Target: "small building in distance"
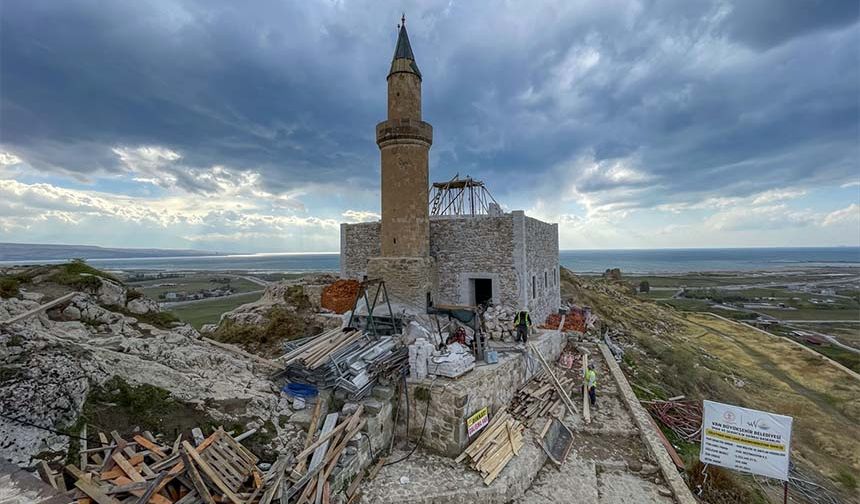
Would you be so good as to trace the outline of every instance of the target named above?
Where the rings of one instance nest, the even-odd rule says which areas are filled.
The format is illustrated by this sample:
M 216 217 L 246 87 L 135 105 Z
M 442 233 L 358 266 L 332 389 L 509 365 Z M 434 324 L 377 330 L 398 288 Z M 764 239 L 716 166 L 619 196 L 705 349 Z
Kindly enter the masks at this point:
M 533 323 L 540 324 L 560 306 L 558 225 L 529 217 L 521 210 L 505 213 L 492 197 L 483 182 L 467 177 L 429 184 L 428 154 L 432 140 L 432 127 L 421 119 L 421 84 L 423 78 L 415 62 L 406 31 L 402 25 L 388 78 L 388 119 L 377 125 L 377 140 L 382 156 L 382 221 L 341 225 L 341 277 L 355 279 L 383 277 L 392 300 L 417 313 L 425 311 L 429 303 L 462 305 L 497 304 L 531 311 Z

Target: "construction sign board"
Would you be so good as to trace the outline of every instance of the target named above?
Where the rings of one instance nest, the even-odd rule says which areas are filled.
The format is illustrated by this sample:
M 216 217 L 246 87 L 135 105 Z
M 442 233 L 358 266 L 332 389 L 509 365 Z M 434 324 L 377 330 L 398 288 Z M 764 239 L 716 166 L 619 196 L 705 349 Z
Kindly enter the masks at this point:
M 788 477 L 792 423 L 792 417 L 764 412 L 705 400 L 703 404 L 703 417 L 700 459 L 702 463 L 717 465 L 742 472 L 761 475 L 787 481 Z
M 471 437 L 485 427 L 489 422 L 488 408 L 484 407 L 466 420 L 468 437 Z

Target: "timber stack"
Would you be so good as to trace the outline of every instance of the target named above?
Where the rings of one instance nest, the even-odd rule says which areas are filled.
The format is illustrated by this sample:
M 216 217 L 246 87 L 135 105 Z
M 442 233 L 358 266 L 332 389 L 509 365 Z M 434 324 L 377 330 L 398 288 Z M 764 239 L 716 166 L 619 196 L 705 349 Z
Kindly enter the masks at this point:
M 257 467 L 258 458 L 222 428 L 218 429 L 204 440 L 198 429 L 196 446 L 179 436 L 173 443 L 167 443 L 147 431 L 135 433 L 129 441 L 114 431 L 108 435 L 99 431 L 96 446 L 86 447 L 96 440 L 87 440 L 85 429 L 81 435 L 80 466 L 70 464 L 55 473 L 43 460 L 39 466 L 40 477 L 54 488 L 70 496 L 70 501 L 79 503 L 118 504 L 122 502 L 135 502 L 156 504 L 227 503 L 241 504 L 263 502 L 262 497 L 271 486 L 271 481 Z
M 375 338 L 359 330 L 337 328 L 306 340 L 277 360 L 285 365 L 282 373 L 290 382 L 303 383 L 310 383 L 320 388 L 341 389 L 354 401 L 366 396 L 377 382 L 383 378 L 393 379 L 399 376 L 407 362 L 407 351 L 394 337 L 384 336 Z
M 510 411 L 513 417 L 530 427 L 534 426 L 539 419 L 543 418 L 548 414 L 555 413 L 560 417 L 564 416 L 562 400 L 551 379 L 544 370 L 537 374 L 518 391 L 512 399 Z M 569 391 L 573 384 L 573 379 L 560 375 L 559 380 L 563 388 Z
M 469 466 L 479 472 L 485 485 L 490 485 L 498 476 L 505 467 L 519 452 L 523 445 L 523 437 L 524 425 L 502 409 L 497 413 L 489 424 L 477 438 L 455 461 L 460 462 L 469 458 Z

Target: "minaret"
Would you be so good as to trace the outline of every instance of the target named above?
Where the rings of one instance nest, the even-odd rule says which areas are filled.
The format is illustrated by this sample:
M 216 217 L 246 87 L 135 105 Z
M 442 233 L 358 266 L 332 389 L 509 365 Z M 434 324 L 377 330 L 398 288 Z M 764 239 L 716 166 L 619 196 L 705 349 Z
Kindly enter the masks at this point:
M 415 60 L 406 30 L 404 16 L 400 25 L 397 43 L 387 78 L 388 103 L 387 108 L 387 119 L 376 126 L 376 136 L 381 155 L 381 209 L 380 256 L 369 259 L 367 272 L 370 277 L 385 279 L 387 290 L 394 300 L 402 302 L 414 311 L 423 311 L 435 288 L 435 262 L 430 255 L 429 206 L 429 150 L 432 143 L 432 126 L 422 121 L 421 96 L 422 77 Z
M 421 100 L 422 77 L 415 60 L 407 34 L 404 17 L 400 26 L 397 43 L 387 79 L 388 87 L 388 119 L 376 126 L 377 142 L 381 152 L 381 211 L 382 215 L 381 248 L 382 256 L 395 257 L 421 257 L 429 255 L 429 169 L 428 160 L 432 137 L 432 125 L 422 121 Z

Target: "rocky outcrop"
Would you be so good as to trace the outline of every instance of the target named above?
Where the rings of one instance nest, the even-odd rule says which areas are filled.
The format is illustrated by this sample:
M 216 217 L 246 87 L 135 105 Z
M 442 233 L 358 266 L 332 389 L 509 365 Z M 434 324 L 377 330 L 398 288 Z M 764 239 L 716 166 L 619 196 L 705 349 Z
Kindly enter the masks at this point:
M 99 278 L 101 284 L 97 291 L 98 302 L 103 305 L 116 306 L 124 306 L 126 302 L 126 289 L 122 284 L 105 278 Z
M 128 301 L 126 304 L 126 309 L 132 313 L 140 315 L 148 313 L 161 311 L 160 310 L 158 303 L 146 297 L 140 297 Z
M 76 422 L 92 388 L 114 377 L 135 385 L 148 384 L 168 391 L 174 399 L 194 406 L 210 418 L 226 425 L 237 422 L 252 426 L 265 426 L 272 431 L 271 450 L 291 446 L 300 439 L 294 426 L 283 420 L 291 414 L 287 402 L 282 400 L 278 388 L 267 376 L 271 372 L 243 355 L 226 351 L 200 339 L 198 332 L 189 325 L 166 329 L 143 323 L 134 317 L 112 310 L 124 306 L 128 312 L 153 308 L 147 301 L 125 304 L 126 291 L 120 284 L 105 280 L 97 295 L 79 294 L 66 305 L 8 326 L 0 325 L 0 423 L 0 456 L 22 466 L 39 453 L 61 451 L 67 447 L 68 438 L 45 429 L 66 429 Z M 37 307 L 38 302 L 20 299 L 2 299 L 0 303 L 0 321 Z

